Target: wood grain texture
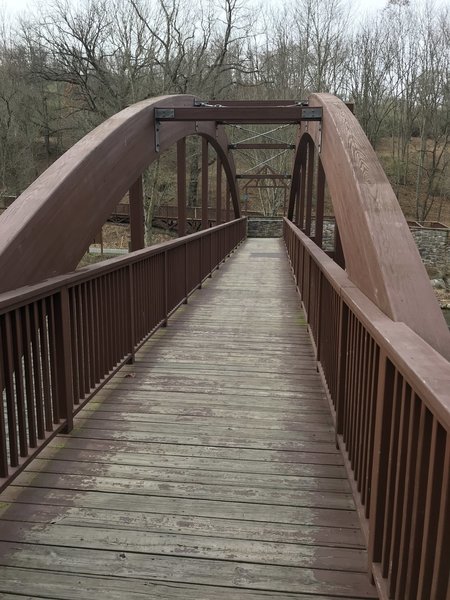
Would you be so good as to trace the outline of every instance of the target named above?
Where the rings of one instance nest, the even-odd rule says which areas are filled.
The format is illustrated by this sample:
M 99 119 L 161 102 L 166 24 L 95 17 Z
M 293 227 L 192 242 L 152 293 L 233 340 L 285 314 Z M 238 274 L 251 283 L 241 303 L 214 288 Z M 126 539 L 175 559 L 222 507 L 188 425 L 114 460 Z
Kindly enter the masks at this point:
M 392 187 L 370 143 L 356 118 L 341 100 L 329 94 L 312 94 L 309 99 L 310 105 L 323 107 L 323 125 L 318 123 L 302 123 L 301 130 L 304 139 L 299 148 L 311 137 L 320 153 L 345 257 L 346 271 L 351 281 L 388 316 L 395 321 L 403 322 L 446 358 L 450 360 L 450 334 L 417 248 Z M 299 168 L 301 156 L 297 155 L 295 171 Z
M 279 240 L 250 240 L 170 321 L 136 354 L 136 364 L 126 366 L 77 416 L 72 434 L 58 436 L 0 497 L 0 597 L 116 600 L 154 598 L 162 599 L 322 600 L 378 597 L 366 575 L 366 553 L 343 464 L 336 447 L 330 416 L 282 244 Z

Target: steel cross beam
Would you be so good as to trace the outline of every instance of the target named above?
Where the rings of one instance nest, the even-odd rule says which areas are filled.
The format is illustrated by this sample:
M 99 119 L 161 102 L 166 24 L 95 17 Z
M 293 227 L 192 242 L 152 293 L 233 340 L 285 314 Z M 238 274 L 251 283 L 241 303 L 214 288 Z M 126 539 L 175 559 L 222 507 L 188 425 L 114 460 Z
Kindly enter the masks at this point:
M 175 108 L 155 108 L 154 118 L 158 122 L 191 121 L 211 121 L 223 124 L 279 124 L 295 124 L 304 121 L 322 121 L 322 107 L 305 107 L 300 105 L 288 106 L 248 106 L 244 104 L 237 106 L 199 106 Z
M 266 174 L 237 174 L 236 177 L 238 179 L 263 180 L 284 180 L 291 179 L 291 175 L 287 174 L 268 173 Z
M 281 149 L 292 150 L 296 148 L 295 144 L 281 143 L 242 143 L 238 142 L 233 144 L 229 144 L 228 148 L 234 150 L 252 149 L 259 150 L 264 150 Z

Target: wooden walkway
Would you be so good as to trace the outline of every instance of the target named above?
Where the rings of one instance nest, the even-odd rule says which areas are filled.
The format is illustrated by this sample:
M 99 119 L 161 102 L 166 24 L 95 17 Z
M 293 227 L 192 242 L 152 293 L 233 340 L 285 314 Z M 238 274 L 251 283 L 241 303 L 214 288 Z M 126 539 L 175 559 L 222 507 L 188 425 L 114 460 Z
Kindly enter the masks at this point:
M 168 328 L 160 330 L 138 354 L 136 363 L 123 369 L 78 416 L 72 434 L 58 436 L 0 497 L 0 597 L 117 600 L 292 599 L 377 598 L 366 574 L 367 558 L 343 464 L 335 445 L 331 419 L 281 240 L 250 240 L 170 319 Z

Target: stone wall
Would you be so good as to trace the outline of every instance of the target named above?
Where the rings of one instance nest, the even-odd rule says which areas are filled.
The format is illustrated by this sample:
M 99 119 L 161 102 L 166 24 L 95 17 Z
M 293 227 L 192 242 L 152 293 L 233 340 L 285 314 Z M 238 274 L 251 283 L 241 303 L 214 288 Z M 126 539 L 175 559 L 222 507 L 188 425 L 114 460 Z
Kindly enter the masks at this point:
M 435 270 L 443 274 L 450 272 L 450 228 L 443 229 L 420 227 L 410 227 L 411 232 L 415 241 L 422 259 L 426 267 L 430 270 Z M 323 240 L 323 249 L 331 252 L 334 248 L 334 219 L 324 219 Z M 314 221 L 311 228 L 314 230 Z
M 275 238 L 282 237 L 283 221 L 281 217 L 248 217 L 248 237 Z
M 420 254 L 425 266 L 429 269 L 434 269 L 442 274 L 450 272 L 450 229 L 421 228 L 411 227 L 411 232 L 416 242 Z

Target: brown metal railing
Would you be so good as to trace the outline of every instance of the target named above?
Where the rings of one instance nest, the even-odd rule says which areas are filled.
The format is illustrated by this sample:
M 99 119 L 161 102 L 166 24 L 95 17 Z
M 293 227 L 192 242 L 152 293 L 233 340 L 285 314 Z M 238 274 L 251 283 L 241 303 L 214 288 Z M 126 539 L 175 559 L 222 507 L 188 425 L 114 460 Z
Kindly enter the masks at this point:
M 316 348 L 318 366 L 326 386 L 336 428 L 337 440 L 343 454 L 368 546 L 370 567 L 382 598 L 437 600 L 449 597 L 450 543 L 450 367 L 449 362 L 403 323 L 394 322 L 381 312 L 348 278 L 345 272 L 292 223 L 284 219 L 284 236 L 295 279 L 307 316 L 311 336 Z
M 161 217 L 162 218 L 178 218 L 178 206 L 166 205 L 162 205 L 154 209 L 153 218 Z M 130 217 L 130 204 L 121 201 L 115 208 L 113 215 L 119 217 Z M 192 219 L 201 220 L 202 214 L 202 207 L 186 207 L 186 219 Z M 208 208 L 208 221 L 216 221 L 216 208 Z M 228 222 L 228 211 L 225 209 L 221 209 L 221 222 Z
M 168 318 L 206 279 L 246 236 L 246 219 L 242 218 L 195 234 L 82 269 L 78 271 L 0 295 L 0 393 L 0 450 L 0 489 L 6 486 L 51 438 L 62 429 L 71 430 L 74 415 L 123 364 L 132 360 L 136 351 Z

